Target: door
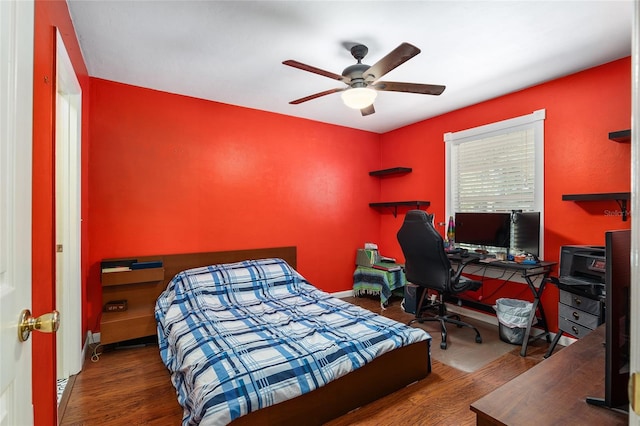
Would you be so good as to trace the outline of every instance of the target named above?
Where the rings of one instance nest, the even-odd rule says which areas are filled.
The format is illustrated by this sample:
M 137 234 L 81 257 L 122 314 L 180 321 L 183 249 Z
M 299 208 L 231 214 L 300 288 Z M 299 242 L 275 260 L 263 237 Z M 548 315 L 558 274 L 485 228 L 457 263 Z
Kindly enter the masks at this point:
M 31 384 L 31 340 L 19 343 L 17 323 L 22 309 L 30 307 L 31 301 L 31 207 L 32 176 L 31 172 L 32 136 L 34 1 L 11 0 L 1 0 L 0 5 L 0 425 L 27 425 L 33 423 L 33 414 Z

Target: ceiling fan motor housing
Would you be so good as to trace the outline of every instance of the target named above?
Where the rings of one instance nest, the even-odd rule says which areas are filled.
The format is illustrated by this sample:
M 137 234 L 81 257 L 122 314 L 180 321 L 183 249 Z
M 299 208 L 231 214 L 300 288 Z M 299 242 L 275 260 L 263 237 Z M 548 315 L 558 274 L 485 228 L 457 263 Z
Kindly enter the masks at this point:
M 345 82 L 353 88 L 358 87 L 366 87 L 367 85 L 365 81 L 363 76 L 363 72 L 370 68 L 370 65 L 359 63 L 346 67 L 342 73 L 342 76 L 347 77 L 350 81 Z

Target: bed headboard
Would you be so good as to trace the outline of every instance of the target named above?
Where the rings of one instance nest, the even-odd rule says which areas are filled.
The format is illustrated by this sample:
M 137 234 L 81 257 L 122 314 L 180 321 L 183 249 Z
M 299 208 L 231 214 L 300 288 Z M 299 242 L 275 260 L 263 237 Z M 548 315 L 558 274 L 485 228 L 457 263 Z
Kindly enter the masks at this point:
M 280 258 L 284 260 L 293 268 L 297 269 L 297 251 L 295 246 L 291 247 L 280 247 L 253 249 L 213 252 L 168 255 L 159 256 L 162 258 L 165 271 L 164 276 L 164 283 L 165 287 L 172 278 L 181 271 L 188 269 L 215 264 L 237 262 L 251 259 L 274 258 Z
M 181 271 L 188 269 L 216 264 L 237 262 L 252 259 L 275 258 L 280 258 L 284 260 L 293 268 L 297 269 L 297 248 L 294 246 L 278 247 L 210 252 L 145 256 L 134 256 L 139 262 L 150 261 L 162 261 L 164 270 L 164 278 L 162 282 L 162 287 L 155 295 L 156 298 L 161 291 L 165 289 L 171 279 Z M 120 260 L 125 258 L 103 260 L 107 261 Z

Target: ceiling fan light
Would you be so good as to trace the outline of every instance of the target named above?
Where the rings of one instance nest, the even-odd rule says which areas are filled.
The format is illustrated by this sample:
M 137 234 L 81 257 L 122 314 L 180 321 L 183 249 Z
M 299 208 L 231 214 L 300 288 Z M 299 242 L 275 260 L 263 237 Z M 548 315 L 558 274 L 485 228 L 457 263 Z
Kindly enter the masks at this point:
M 359 110 L 368 107 L 372 105 L 377 95 L 377 91 L 369 88 L 363 87 L 356 88 L 352 88 L 348 89 L 341 94 L 342 99 L 345 105 L 348 107 Z

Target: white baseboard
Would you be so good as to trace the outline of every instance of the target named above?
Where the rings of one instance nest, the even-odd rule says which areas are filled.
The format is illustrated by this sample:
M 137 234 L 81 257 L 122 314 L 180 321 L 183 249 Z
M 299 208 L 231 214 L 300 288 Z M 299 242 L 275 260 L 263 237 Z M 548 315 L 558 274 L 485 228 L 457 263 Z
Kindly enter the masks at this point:
M 499 327 L 498 326 L 497 316 L 453 304 L 448 303 L 447 306 L 448 311 L 455 313 Z M 566 347 L 574 343 L 577 339 L 567 336 L 562 336 L 558 342 L 558 344 Z M 332 293 L 331 295 L 337 298 L 342 298 L 353 297 L 353 291 L 349 290 Z M 532 328 L 532 334 L 535 336 L 543 333 L 543 331 L 536 328 Z M 556 333 L 550 333 L 551 339 L 555 339 Z
M 498 321 L 496 316 L 471 309 L 463 307 L 453 304 L 447 303 L 447 309 L 448 311 L 487 323 L 498 327 Z
M 497 327 L 498 325 L 498 321 L 496 316 L 452 304 L 447 304 L 448 311 L 455 313 L 493 325 Z M 578 339 L 563 335 L 558 342 L 559 345 L 566 347 L 574 343 Z M 543 334 L 543 331 L 537 328 L 532 327 L 532 335 L 535 336 Z M 556 337 L 556 333 L 549 332 L 552 340 Z
M 342 298 L 353 297 L 354 295 L 352 290 L 345 290 L 347 291 L 343 291 L 332 293 L 331 294 L 332 296 L 338 298 Z

